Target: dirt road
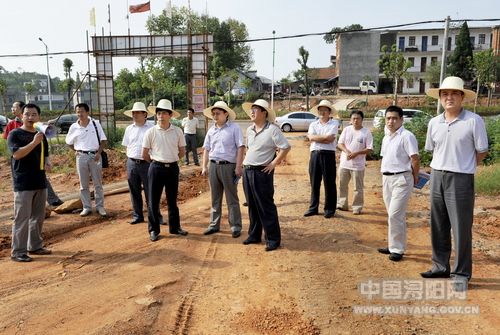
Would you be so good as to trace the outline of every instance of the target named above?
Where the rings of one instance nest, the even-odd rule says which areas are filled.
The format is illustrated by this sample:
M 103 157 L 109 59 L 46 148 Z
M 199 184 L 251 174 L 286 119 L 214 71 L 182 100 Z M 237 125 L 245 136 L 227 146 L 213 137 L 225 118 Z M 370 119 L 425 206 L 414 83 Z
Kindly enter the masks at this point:
M 386 245 L 386 216 L 381 197 L 381 182 L 377 162 L 369 162 L 365 181 L 366 207 L 363 215 L 355 216 L 348 212 L 340 212 L 333 220 L 318 216 L 303 218 L 309 200 L 309 185 L 307 172 L 308 146 L 297 134 L 292 134 L 292 149 L 285 165 L 278 167 L 275 178 L 276 188 L 275 199 L 278 206 L 284 244 L 278 251 L 264 252 L 264 245 L 241 245 L 246 233 L 237 239 L 232 239 L 225 217 L 221 233 L 208 236 L 202 234 L 208 223 L 210 197 L 204 179 L 193 181 L 186 177 L 181 187 L 185 197 L 180 206 L 182 227 L 190 232 L 187 237 L 170 236 L 163 225 L 160 240 L 155 243 L 149 242 L 146 224 L 128 225 L 130 206 L 128 193 L 105 198 L 110 219 L 99 219 L 95 216 L 82 219 L 76 214 L 54 215 L 46 221 L 46 241 L 54 253 L 49 256 L 37 256 L 34 262 L 25 264 L 10 262 L 8 245 L 10 221 L 0 222 L 2 246 L 0 253 L 0 334 L 304 334 L 496 334 L 500 326 L 500 248 L 497 242 L 500 236 L 499 207 L 497 199 L 479 198 L 477 204 L 479 209 L 474 228 L 474 276 L 466 299 L 436 300 L 387 299 L 375 296 L 371 301 L 360 289 L 365 283 L 403 280 L 421 282 L 419 273 L 430 267 L 430 243 L 428 233 L 428 198 L 426 189 L 413 195 L 408 214 L 409 246 L 403 262 L 393 263 L 375 250 Z M 420 315 L 379 315 L 354 313 L 353 306 L 445 307 L 479 307 L 479 314 L 455 315 L 424 314 Z M 71 183 L 54 177 L 57 191 L 64 192 Z M 246 207 L 242 207 L 245 230 L 248 226 Z M 9 187 L 1 184 L 5 193 Z M 5 205 L 8 196 L 2 198 Z

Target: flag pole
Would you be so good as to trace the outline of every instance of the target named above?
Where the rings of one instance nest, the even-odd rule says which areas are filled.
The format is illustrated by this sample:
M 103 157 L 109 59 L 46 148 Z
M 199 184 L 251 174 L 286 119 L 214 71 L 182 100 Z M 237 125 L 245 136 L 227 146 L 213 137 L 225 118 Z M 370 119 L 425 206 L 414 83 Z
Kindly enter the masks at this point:
M 128 36 L 130 36 L 130 17 L 129 13 L 130 15 L 129 10 L 129 1 L 127 0 L 127 14 L 126 19 L 127 17 L 128 31 Z
M 108 17 L 109 29 L 109 33 L 110 37 L 112 35 L 111 32 L 111 20 L 110 9 L 110 5 L 108 2 Z

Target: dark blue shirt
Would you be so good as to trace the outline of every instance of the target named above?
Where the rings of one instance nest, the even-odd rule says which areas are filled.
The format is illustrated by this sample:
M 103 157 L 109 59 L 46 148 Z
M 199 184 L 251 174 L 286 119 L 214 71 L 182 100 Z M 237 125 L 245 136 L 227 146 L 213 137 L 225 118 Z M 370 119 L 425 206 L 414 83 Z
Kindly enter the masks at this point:
M 43 141 L 39 144 L 26 156 L 18 160 L 11 158 L 11 167 L 14 192 L 43 189 L 46 188 L 46 181 L 45 166 L 41 167 L 42 145 L 44 146 L 43 151 L 44 159 L 43 164 L 48 156 L 48 143 L 46 138 L 44 137 Z M 8 144 L 9 150 L 13 153 L 32 142 L 37 132 L 29 132 L 20 128 L 10 131 L 8 138 Z

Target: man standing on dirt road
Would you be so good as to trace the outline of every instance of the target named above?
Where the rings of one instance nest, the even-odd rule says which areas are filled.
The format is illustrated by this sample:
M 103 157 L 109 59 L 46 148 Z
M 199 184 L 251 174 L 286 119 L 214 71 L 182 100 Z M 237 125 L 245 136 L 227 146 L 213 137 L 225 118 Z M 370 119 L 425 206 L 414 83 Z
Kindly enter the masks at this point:
M 340 136 L 338 143 L 338 147 L 341 151 L 339 170 L 339 196 L 337 202 L 337 209 L 344 210 L 348 210 L 348 188 L 351 177 L 353 178 L 354 184 L 352 210 L 355 215 L 361 214 L 364 203 L 364 176 L 366 160 L 366 155 L 372 151 L 373 147 L 373 138 L 370 131 L 362 126 L 364 115 L 362 111 L 356 110 L 351 112 L 350 121 L 351 119 L 351 125 L 345 128 Z
M 47 196 L 45 171 L 50 170 L 51 166 L 48 157 L 48 143 L 44 134 L 36 131 L 34 124 L 40 120 L 40 108 L 34 104 L 26 104 L 23 109 L 22 117 L 23 125 L 11 131 L 8 138 L 8 146 L 12 154 L 11 167 L 13 180 L 15 217 L 12 227 L 12 243 L 11 260 L 18 262 L 29 262 L 33 260 L 27 253 L 38 255 L 49 255 L 51 251 L 43 247 L 42 229 L 45 216 L 45 204 Z
M 246 142 L 247 152 L 243 164 L 244 168 L 243 175 L 243 185 L 248 207 L 250 224 L 248 238 L 242 243 L 246 245 L 260 243 L 263 229 L 265 234 L 266 242 L 266 251 L 271 251 L 279 248 L 281 241 L 281 235 L 277 210 L 274 200 L 274 168 L 284 160 L 291 147 L 278 126 L 274 124 L 275 114 L 266 100 L 259 99 L 252 103 L 248 102 L 241 105 L 253 122 L 253 125 L 249 126 L 246 133 L 247 137 Z
M 8 122 L 3 134 L 3 138 L 7 139 L 10 132 L 15 129 L 20 127 L 24 124 L 22 122 L 23 108 L 26 104 L 22 101 L 15 101 L 11 108 L 12 114 L 14 115 L 14 119 Z M 47 179 L 47 202 L 52 206 L 58 206 L 64 203 L 58 196 L 53 189 L 49 179 Z
M 390 261 L 400 261 L 403 257 L 406 247 L 407 238 L 406 211 L 413 187 L 418 181 L 418 176 L 420 164 L 417 140 L 413 133 L 407 130 L 403 126 L 403 110 L 397 106 L 390 106 L 386 109 L 385 116 L 386 124 L 385 135 L 382 142 L 381 153 L 382 158 L 381 169 L 383 176 L 383 197 L 388 216 L 388 248 L 379 248 L 378 251 L 384 254 L 389 254 Z
M 447 77 L 438 89 L 430 89 L 426 94 L 439 100 L 444 109 L 443 113 L 431 119 L 428 125 L 425 149 L 433 153 L 431 164 L 432 171 L 431 178 L 431 220 L 432 266 L 431 270 L 420 273 L 423 278 L 446 278 L 451 275 L 456 281 L 456 288 L 465 290 L 472 274 L 472 232 L 474 201 L 474 175 L 477 165 L 486 157 L 488 150 L 488 143 L 486 130 L 482 118 L 476 114 L 464 109 L 462 105 L 464 101 L 469 101 L 475 99 L 475 92 L 464 88 L 464 81 L 458 77 Z M 450 229 L 453 234 L 453 238 L 455 245 L 455 257 L 454 266 L 450 270 L 451 240 Z
M 90 215 L 92 211 L 91 196 L 89 186 L 91 177 L 94 188 L 96 210 L 100 216 L 105 217 L 107 214 L 104 208 L 104 196 L 102 184 L 102 176 L 101 153 L 107 142 L 107 139 L 100 123 L 89 116 L 90 108 L 86 103 L 80 103 L 75 106 L 75 111 L 78 116 L 78 120 L 70 126 L 66 138 L 66 142 L 76 154 L 76 163 L 80 184 L 80 197 L 83 205 L 83 209 L 80 214 L 82 217 Z
M 148 186 L 149 190 L 148 201 L 148 229 L 150 236 L 150 240 L 154 242 L 158 240 L 160 231 L 160 223 L 159 211 L 161 195 L 165 188 L 166 193 L 168 212 L 168 222 L 170 234 L 186 236 L 188 232 L 182 229 L 180 225 L 180 217 L 177 202 L 179 179 L 179 170 L 178 161 L 184 156 L 186 143 L 181 129 L 170 122 L 172 117 L 177 118 L 181 115 L 173 109 L 170 101 L 166 99 L 161 99 L 156 106 L 149 106 L 148 110 L 156 112 L 157 124 L 153 127 L 146 131 L 142 145 L 142 156 L 146 161 L 151 162 L 148 172 Z
M 338 125 L 337 121 L 330 119 L 331 114 L 336 112 L 331 103 L 327 100 L 323 100 L 310 111 L 320 118 L 310 124 L 307 136 L 311 142 L 310 147 L 309 175 L 310 177 L 311 191 L 310 204 L 308 210 L 303 214 L 306 217 L 317 215 L 319 206 L 321 182 L 323 180 L 325 194 L 324 213 L 324 218 L 332 218 L 335 214 L 337 198 L 336 181 L 336 167 L 335 154 L 337 143 Z
M 238 195 L 237 190 L 238 181 L 242 174 L 242 164 L 244 152 L 244 145 L 242 132 L 240 126 L 232 121 L 236 120 L 236 115 L 234 111 L 228 107 L 224 101 L 217 101 L 213 106 L 206 109 L 203 112 L 206 117 L 214 120 L 215 124 L 209 129 L 206 135 L 203 146 L 204 150 L 203 157 L 202 175 L 208 175 L 212 201 L 210 215 L 210 224 L 203 234 L 208 235 L 219 232 L 222 213 L 222 200 L 223 194 L 225 194 L 228 211 L 228 219 L 231 229 L 232 237 L 237 238 L 241 235 L 242 221 Z
M 185 164 L 189 166 L 189 153 L 191 152 L 193 157 L 193 161 L 195 165 L 199 166 L 199 160 L 197 152 L 197 142 L 196 135 L 198 123 L 198 119 L 194 117 L 194 109 L 190 107 L 187 111 L 187 116 L 183 119 L 181 124 L 183 128 L 186 144 L 186 151 Z

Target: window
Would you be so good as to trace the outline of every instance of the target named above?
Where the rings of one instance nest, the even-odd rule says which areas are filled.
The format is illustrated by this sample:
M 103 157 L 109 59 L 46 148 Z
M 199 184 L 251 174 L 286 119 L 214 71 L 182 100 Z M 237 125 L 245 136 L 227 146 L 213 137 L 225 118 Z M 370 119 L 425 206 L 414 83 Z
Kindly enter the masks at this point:
M 484 34 L 479 34 L 478 43 L 479 44 L 485 44 L 485 39 L 486 35 Z
M 438 35 L 434 35 L 432 36 L 432 40 L 431 44 L 434 45 L 438 45 L 439 38 Z
M 470 42 L 474 50 L 475 40 L 475 36 L 470 36 Z
M 426 67 L 427 59 L 426 57 L 422 57 L 421 60 L 420 68 L 420 72 L 426 72 Z
M 410 36 L 409 39 L 409 46 L 415 46 L 415 42 L 416 40 L 415 36 Z
M 407 81 L 407 88 L 414 88 L 414 80 L 413 78 L 409 78 Z
M 433 65 L 437 64 L 437 57 L 431 57 L 431 65 Z
M 398 47 L 400 51 L 404 50 L 405 42 L 405 37 L 399 37 L 399 43 Z
M 305 119 L 314 119 L 317 117 L 313 114 L 309 113 L 305 113 L 305 115 L 304 113 Z
M 410 63 L 412 68 L 414 65 L 415 58 L 413 57 L 409 57 L 408 60 Z

